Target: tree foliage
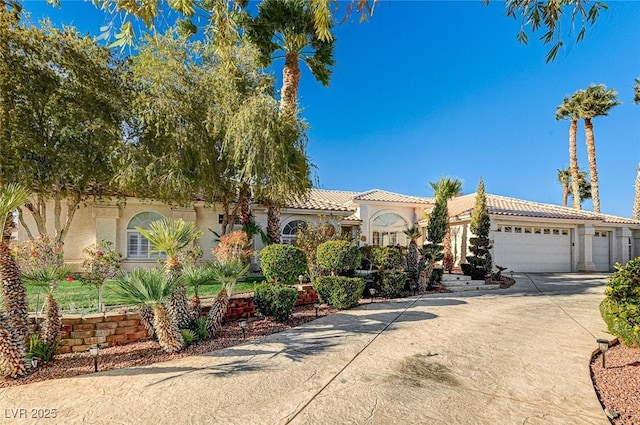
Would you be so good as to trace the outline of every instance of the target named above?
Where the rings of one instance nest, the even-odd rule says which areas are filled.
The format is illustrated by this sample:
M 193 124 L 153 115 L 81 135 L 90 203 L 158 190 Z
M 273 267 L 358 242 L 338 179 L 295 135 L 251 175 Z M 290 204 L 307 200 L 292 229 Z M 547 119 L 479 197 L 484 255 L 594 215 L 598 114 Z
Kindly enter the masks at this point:
M 489 239 L 490 225 L 490 218 L 487 203 L 483 180 L 481 178 L 477 190 L 470 228 L 475 237 L 470 238 L 470 246 L 471 256 L 467 256 L 467 260 L 471 267 L 471 275 L 475 278 L 482 278 L 492 270 L 492 259 L 489 250 L 492 248 Z

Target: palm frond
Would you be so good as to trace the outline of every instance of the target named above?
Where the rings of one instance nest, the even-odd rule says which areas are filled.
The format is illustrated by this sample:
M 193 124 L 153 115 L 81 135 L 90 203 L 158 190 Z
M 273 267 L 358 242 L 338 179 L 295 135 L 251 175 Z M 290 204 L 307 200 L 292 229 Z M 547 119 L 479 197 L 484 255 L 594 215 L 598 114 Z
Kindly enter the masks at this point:
M 6 219 L 9 213 L 10 213 L 18 208 L 27 201 L 30 193 L 27 189 L 16 183 L 10 183 L 0 189 L 0 223 L 1 225 L 0 229 L 4 229 L 6 224 Z
M 194 222 L 186 222 L 181 219 L 164 219 L 156 221 L 150 223 L 148 230 L 137 226 L 136 228 L 144 237 L 148 239 L 151 245 L 151 252 L 156 253 L 165 253 L 170 258 L 175 258 L 178 252 L 202 236 L 202 233 Z
M 215 281 L 220 283 L 230 296 L 236 283 L 245 276 L 249 269 L 249 265 L 243 263 L 239 260 L 232 260 L 225 262 L 216 262 L 211 265 L 211 269 L 212 275 Z
M 130 273 L 121 273 L 115 280 L 115 284 L 111 287 L 118 297 L 118 301 L 124 304 L 141 305 L 143 304 L 152 305 L 160 304 L 169 299 L 175 288 L 183 282 L 181 278 L 170 280 L 162 270 L 158 269 L 149 269 L 139 268 Z
M 22 273 L 22 280 L 27 284 L 33 286 L 45 287 L 49 289 L 50 292 L 56 289 L 58 283 L 71 273 L 69 267 L 49 264 L 44 268 Z
M 193 287 L 197 296 L 198 293 L 198 289 L 200 286 L 213 284 L 216 281 L 214 277 L 212 272 L 211 267 L 205 266 L 192 266 L 188 265 L 183 268 L 181 273 L 181 277 L 183 282 L 185 286 L 189 287 Z

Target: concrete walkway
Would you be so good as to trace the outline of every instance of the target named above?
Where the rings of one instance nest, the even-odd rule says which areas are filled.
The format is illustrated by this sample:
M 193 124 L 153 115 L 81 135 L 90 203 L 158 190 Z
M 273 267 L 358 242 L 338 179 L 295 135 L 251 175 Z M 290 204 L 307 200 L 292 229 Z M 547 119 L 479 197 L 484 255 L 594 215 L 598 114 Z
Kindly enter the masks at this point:
M 0 423 L 76 424 L 490 424 L 608 424 L 590 382 L 588 362 L 597 337 L 607 336 L 598 311 L 606 275 L 516 275 L 517 284 L 506 290 L 420 297 L 372 304 L 317 320 L 304 326 L 254 342 L 211 353 L 170 362 L 0 390 Z M 6 412 L 16 409 L 57 409 L 57 419 L 9 419 Z

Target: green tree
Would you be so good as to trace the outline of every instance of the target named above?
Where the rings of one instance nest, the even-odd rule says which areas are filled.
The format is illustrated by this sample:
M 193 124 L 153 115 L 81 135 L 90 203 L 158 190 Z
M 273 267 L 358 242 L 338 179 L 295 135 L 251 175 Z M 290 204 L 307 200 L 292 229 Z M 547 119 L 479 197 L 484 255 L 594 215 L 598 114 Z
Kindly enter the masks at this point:
M 633 102 L 636 103 L 640 103 L 640 79 L 635 79 L 634 92 L 634 97 Z
M 99 47 L 90 37 L 81 37 L 73 28 L 55 29 L 44 23 L 38 27 L 8 22 L 4 14 L 0 20 L 0 37 L 6 44 L 0 59 L 1 90 L 0 97 L 0 143 L 4 149 L 0 159 L 0 182 L 17 182 L 30 189 L 33 194 L 24 209 L 32 215 L 40 236 L 49 235 L 47 204 L 53 202 L 53 239 L 61 246 L 70 227 L 76 211 L 82 200 L 113 192 L 110 184 L 114 171 L 112 160 L 123 145 L 121 126 L 125 120 L 128 102 L 123 65 L 114 59 L 106 48 Z M 31 230 L 20 216 L 22 224 L 33 239 Z
M 177 286 L 181 283 L 180 279 L 169 279 L 166 274 L 157 269 L 147 269 L 139 268 L 128 274 L 123 274 L 116 279 L 113 291 L 119 296 L 122 303 L 140 306 L 145 305 L 153 309 L 153 325 L 154 331 L 160 345 L 168 353 L 181 351 L 185 345 L 184 339 L 180 333 L 176 323 L 168 312 L 166 304 Z
M 573 209 L 580 209 L 581 201 L 579 185 L 579 169 L 577 157 L 577 123 L 580 118 L 580 105 L 582 96 L 582 92 L 578 91 L 570 97 L 565 97 L 563 103 L 557 107 L 555 116 L 556 120 L 561 120 L 566 119 L 570 120 L 569 137 L 569 177 L 568 181 L 571 185 L 571 192 L 573 196 Z M 563 205 L 566 205 L 566 200 Z
M 442 199 L 437 198 L 433 209 L 429 217 L 429 221 L 427 229 L 427 237 L 428 243 L 423 246 L 421 251 L 422 255 L 426 262 L 425 266 L 424 275 L 421 279 L 423 280 L 420 290 L 422 291 L 426 289 L 426 285 L 431 285 L 431 279 L 433 270 L 436 262 L 443 260 L 444 256 L 444 250 L 443 243 L 447 230 L 448 218 L 446 202 Z
M 454 197 L 461 195 L 462 182 L 456 178 L 443 177 L 437 182 L 430 182 L 429 184 L 433 190 L 437 202 L 440 201 L 444 206 L 446 216 L 445 233 L 443 241 L 444 256 L 452 257 L 451 248 L 451 239 L 448 216 L 448 209 L 447 205 L 449 200 Z
M 407 228 L 403 233 L 408 237 L 409 241 L 407 252 L 407 273 L 409 278 L 413 281 L 417 282 L 419 273 L 419 264 L 420 252 L 416 240 L 422 236 L 420 228 L 416 226 L 412 226 L 411 228 Z
M 245 276 L 250 266 L 237 259 L 225 262 L 217 262 L 211 265 L 211 274 L 214 280 L 221 284 L 221 289 L 213 303 L 207 317 L 207 334 L 212 337 L 221 330 L 222 321 L 228 310 L 229 302 L 229 297 L 233 294 L 233 290 L 237 282 Z
M 585 128 L 585 135 L 589 165 L 589 172 L 593 204 L 593 211 L 597 213 L 601 212 L 600 206 L 599 185 L 596 157 L 595 141 L 593 128 L 592 119 L 599 116 L 606 116 L 612 108 L 620 104 L 617 98 L 617 92 L 612 89 L 607 89 L 605 85 L 600 84 L 598 85 L 591 85 L 584 91 L 580 101 L 580 117 L 584 120 Z
M 563 189 L 563 206 L 567 206 L 569 196 L 573 196 L 570 192 L 570 188 L 572 185 L 572 178 L 569 169 L 559 169 L 558 172 L 557 178 Z M 586 199 L 591 199 L 591 186 L 588 180 L 588 177 L 585 171 L 578 170 L 578 179 L 579 195 L 580 202 Z
M 482 278 L 492 270 L 492 259 L 489 251 L 491 248 L 489 237 L 490 227 L 490 220 L 483 180 L 481 179 L 477 188 L 470 229 L 475 236 L 470 239 L 470 250 L 473 255 L 465 257 L 472 268 L 471 275 L 475 278 Z

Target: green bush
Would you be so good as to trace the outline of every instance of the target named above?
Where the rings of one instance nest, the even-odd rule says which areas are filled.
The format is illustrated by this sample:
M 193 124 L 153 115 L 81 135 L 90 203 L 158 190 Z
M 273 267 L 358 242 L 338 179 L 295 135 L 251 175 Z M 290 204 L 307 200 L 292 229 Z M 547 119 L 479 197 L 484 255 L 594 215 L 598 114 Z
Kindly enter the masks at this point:
M 350 242 L 341 240 L 323 242 L 318 246 L 317 255 L 317 260 L 319 265 L 322 269 L 335 275 L 341 273 L 349 272 L 354 270 L 360 265 L 361 259 L 360 253 L 356 245 Z
M 379 276 L 381 295 L 388 298 L 394 298 L 402 296 L 402 293 L 405 287 L 406 280 L 406 276 L 404 272 L 390 271 L 380 271 Z
M 601 314 L 611 334 L 618 336 L 624 345 L 636 347 L 640 345 L 640 257 L 630 261 L 624 266 L 616 264 L 616 271 L 609 277 L 605 293 L 605 298 L 600 306 Z
M 380 270 L 396 270 L 401 268 L 403 257 L 402 251 L 396 247 L 391 247 L 373 247 L 370 254 L 372 263 Z
M 291 245 L 281 244 L 275 244 L 267 246 L 260 251 L 260 258 L 262 271 L 267 281 L 271 282 L 290 283 L 298 281 L 298 276 L 306 273 L 307 267 L 306 257 L 303 251 Z
M 273 316 L 277 322 L 282 322 L 286 321 L 290 318 L 298 297 L 298 289 L 284 285 L 275 285 L 266 283 L 257 286 L 254 291 L 254 303 L 258 311 L 265 316 Z
M 314 287 L 321 301 L 331 305 L 339 309 L 347 309 L 356 306 L 362 294 L 365 284 L 364 279 L 360 278 L 352 278 L 340 276 L 318 276 L 314 281 Z

